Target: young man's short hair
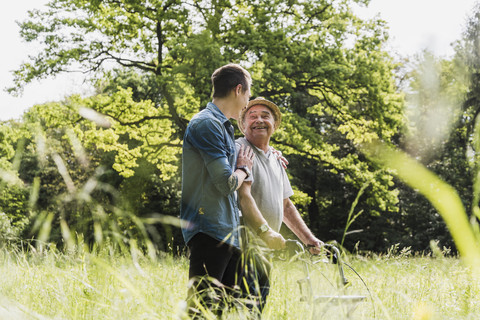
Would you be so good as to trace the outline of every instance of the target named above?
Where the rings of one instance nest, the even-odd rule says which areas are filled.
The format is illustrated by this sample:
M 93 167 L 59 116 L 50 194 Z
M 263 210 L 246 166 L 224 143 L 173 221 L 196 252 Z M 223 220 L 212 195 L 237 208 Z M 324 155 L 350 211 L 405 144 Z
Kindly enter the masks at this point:
M 227 96 L 238 84 L 242 84 L 242 92 L 245 92 L 251 83 L 251 77 L 248 71 L 239 65 L 231 63 L 223 66 L 219 68 L 214 71 L 211 78 L 212 82 L 213 90 L 213 98 L 222 98 Z

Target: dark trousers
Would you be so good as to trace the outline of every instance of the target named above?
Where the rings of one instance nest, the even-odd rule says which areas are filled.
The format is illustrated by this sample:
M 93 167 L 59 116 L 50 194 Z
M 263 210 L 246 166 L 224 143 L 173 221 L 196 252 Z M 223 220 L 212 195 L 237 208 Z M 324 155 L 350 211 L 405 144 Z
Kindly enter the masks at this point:
M 243 275 L 246 280 L 242 282 L 241 290 L 248 300 L 254 302 L 248 306 L 255 313 L 257 313 L 259 318 L 265 306 L 270 290 L 270 282 L 271 264 L 267 257 L 269 255 L 265 252 L 265 248 L 255 235 L 254 235 L 246 228 L 244 228 L 242 233 Z
M 241 254 L 240 250 L 202 233 L 198 233 L 187 243 L 190 253 L 189 282 L 189 296 L 188 300 L 189 312 L 191 316 L 199 315 L 201 317 L 201 307 L 205 307 L 217 315 L 221 315 L 224 309 L 230 304 L 232 299 L 240 296 L 239 285 L 243 270 L 241 260 Z
M 251 306 L 252 311 L 257 312 L 261 314 L 265 306 L 270 290 L 270 283 L 269 276 L 270 278 L 271 265 L 264 255 L 257 251 L 252 250 L 245 254 L 244 276 L 246 280 L 241 287 L 242 292 L 246 293 L 250 297 L 250 301 L 255 301 L 255 305 Z

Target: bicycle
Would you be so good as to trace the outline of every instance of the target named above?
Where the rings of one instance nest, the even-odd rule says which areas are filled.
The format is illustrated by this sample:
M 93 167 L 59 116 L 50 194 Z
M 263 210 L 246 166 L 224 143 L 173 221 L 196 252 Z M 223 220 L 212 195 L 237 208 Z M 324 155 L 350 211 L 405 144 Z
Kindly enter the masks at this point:
M 335 246 L 329 243 L 324 245 L 326 255 L 311 255 L 300 242 L 295 240 L 287 240 L 287 253 L 290 252 L 290 262 L 300 261 L 303 262 L 303 277 L 297 281 L 300 291 L 300 301 L 305 302 L 309 304 L 312 312 L 312 319 L 322 317 L 326 316 L 329 311 L 334 308 L 335 319 L 351 318 L 354 312 L 360 304 L 368 299 L 372 302 L 373 312 L 373 318 L 375 318 L 375 308 L 370 290 L 363 279 L 353 267 L 343 261 L 339 249 Z M 324 294 L 316 295 L 313 281 L 321 281 L 316 277 L 320 275 L 330 284 L 329 286 L 331 290 L 326 290 L 324 286 L 321 290 L 328 291 Z M 349 272 L 353 272 L 358 280 L 362 283 L 362 290 L 367 291 L 368 295 L 355 293 L 358 289 L 359 283 L 354 284 L 346 278 L 344 266 L 348 268 Z M 336 265 L 335 269 L 324 267 L 330 265 Z M 331 278 L 337 278 L 336 284 L 332 283 Z

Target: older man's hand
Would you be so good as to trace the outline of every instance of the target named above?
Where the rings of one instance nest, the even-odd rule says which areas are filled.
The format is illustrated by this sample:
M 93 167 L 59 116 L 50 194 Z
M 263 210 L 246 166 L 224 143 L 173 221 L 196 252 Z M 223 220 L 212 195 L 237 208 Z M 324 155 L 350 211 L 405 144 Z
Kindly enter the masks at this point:
M 308 244 L 307 242 L 307 246 L 311 254 L 320 254 L 324 245 L 324 242 L 316 238 L 313 238 Z
M 260 237 L 267 245 L 270 249 L 272 249 L 277 250 L 284 249 L 286 245 L 286 241 L 280 233 L 278 233 L 271 229 L 269 229 L 269 230 L 263 233 Z

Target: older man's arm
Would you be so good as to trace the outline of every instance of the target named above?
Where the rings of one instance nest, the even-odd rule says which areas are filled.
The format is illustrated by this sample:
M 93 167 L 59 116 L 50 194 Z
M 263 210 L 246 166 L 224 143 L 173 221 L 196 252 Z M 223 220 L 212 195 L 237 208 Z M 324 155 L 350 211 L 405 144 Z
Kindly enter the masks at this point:
M 302 218 L 294 205 L 289 198 L 285 198 L 283 203 L 284 207 L 284 216 L 283 221 L 287 226 L 304 244 L 314 246 L 311 251 L 313 253 L 317 253 L 321 247 L 324 243 L 322 241 L 315 237 Z
M 251 227 L 255 232 L 263 224 L 267 223 L 267 222 L 259 210 L 253 197 L 251 194 L 251 182 L 246 181 L 242 184 L 238 191 L 239 202 L 243 217 L 247 225 Z M 265 232 L 260 235 L 261 239 L 266 243 L 269 248 L 274 249 L 281 249 L 285 247 L 285 240 L 282 235 L 269 228 L 269 230 Z

